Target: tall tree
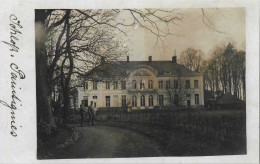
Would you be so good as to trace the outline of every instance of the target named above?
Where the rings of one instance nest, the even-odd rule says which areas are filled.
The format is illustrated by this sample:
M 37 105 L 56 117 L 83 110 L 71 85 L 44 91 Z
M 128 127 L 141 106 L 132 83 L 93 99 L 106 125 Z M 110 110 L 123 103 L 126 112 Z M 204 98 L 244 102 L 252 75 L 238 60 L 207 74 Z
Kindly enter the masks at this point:
M 181 55 L 180 60 L 180 64 L 181 64 L 190 69 L 194 71 L 199 72 L 200 70 L 200 69 L 202 62 L 202 54 L 203 54 L 201 50 L 197 50 L 190 48 L 188 48 L 188 49 L 182 52 Z
M 212 93 L 213 94 L 217 92 L 228 93 L 235 95 L 237 97 L 245 100 L 245 78 L 244 80 L 245 74 L 245 52 L 243 51 L 237 51 L 235 47 L 230 43 L 229 44 L 221 46 L 217 46 L 213 49 L 211 58 L 208 60 L 205 69 L 203 69 L 204 76 L 205 80 L 205 84 L 210 86 L 207 89 L 211 91 Z
M 225 63 L 222 64 L 225 64 L 224 76 L 225 74 L 227 81 L 227 85 L 228 91 L 231 95 L 232 91 L 232 59 L 235 53 L 237 53 L 234 51 L 236 51 L 231 43 L 229 43 L 226 48 L 224 54 L 225 59 Z
M 111 48 L 111 45 L 106 47 L 107 40 L 104 36 L 107 31 L 112 35 L 111 28 L 115 31 L 114 35 L 121 33 L 127 35 L 123 28 L 137 25 L 157 36 L 157 40 L 163 40 L 161 39 L 171 33 L 167 30 L 157 24 L 162 23 L 166 25 L 181 20 L 181 16 L 176 14 L 174 10 L 144 9 L 145 10 L 132 9 L 114 10 L 36 10 L 36 60 L 37 96 L 37 111 L 38 120 L 55 127 L 50 104 L 51 91 L 53 86 L 58 79 L 63 79 L 60 80 L 62 85 L 65 109 L 69 106 L 66 100 L 68 96 L 71 77 L 75 74 L 81 74 L 86 67 L 88 68 L 97 65 L 101 56 L 106 56 L 107 60 L 119 59 L 115 57 L 110 58 L 116 48 Z M 127 21 L 117 18 L 120 14 L 123 15 L 127 12 L 131 17 Z M 123 54 L 118 51 L 116 51 L 118 56 Z M 86 64 L 82 68 L 80 62 Z M 118 44 L 111 39 L 110 42 Z M 61 74 L 60 78 L 56 76 Z M 102 38 L 102 42 L 98 39 Z M 48 44 L 50 48 L 47 48 Z
M 66 14 L 58 21 L 52 24 L 51 26 L 47 27 L 46 22 L 47 18 L 50 16 L 53 11 L 54 10 L 36 10 L 35 12 L 36 16 L 35 20 L 36 38 L 36 64 L 36 86 L 37 108 L 37 119 L 38 123 L 44 122 L 42 123 L 49 125 L 49 127 L 56 127 L 51 109 L 50 102 L 50 95 L 49 82 L 47 76 L 48 62 L 47 64 L 48 58 L 45 43 L 50 32 L 51 31 L 56 27 L 62 24 L 65 20 L 68 15 L 69 14 Z

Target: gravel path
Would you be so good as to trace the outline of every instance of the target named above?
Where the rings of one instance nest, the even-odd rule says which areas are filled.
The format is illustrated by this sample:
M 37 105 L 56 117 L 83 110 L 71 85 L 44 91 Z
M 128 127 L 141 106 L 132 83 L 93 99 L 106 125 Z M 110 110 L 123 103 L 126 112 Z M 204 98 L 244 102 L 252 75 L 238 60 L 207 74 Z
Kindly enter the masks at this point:
M 103 158 L 124 157 L 138 157 L 161 156 L 161 151 L 159 150 L 159 146 L 152 140 L 148 138 L 133 131 L 118 128 L 114 127 L 104 126 L 95 126 L 93 127 L 77 127 L 80 133 L 80 137 L 78 141 L 72 146 L 57 155 L 56 158 L 64 159 L 65 158 Z

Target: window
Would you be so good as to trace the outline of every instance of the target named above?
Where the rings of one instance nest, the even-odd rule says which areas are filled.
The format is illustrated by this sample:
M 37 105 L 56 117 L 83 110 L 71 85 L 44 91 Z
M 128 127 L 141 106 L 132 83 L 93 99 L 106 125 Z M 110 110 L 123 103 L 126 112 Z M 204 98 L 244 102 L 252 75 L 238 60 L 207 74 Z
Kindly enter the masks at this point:
M 93 96 L 93 99 L 97 99 L 97 96 Z
M 132 89 L 136 89 L 137 87 L 136 80 L 133 80 L 132 83 Z
M 106 82 L 106 89 L 110 89 L 110 82 Z
M 163 81 L 159 81 L 159 88 L 162 89 L 163 89 Z
M 122 107 L 125 107 L 126 105 L 126 95 L 122 95 Z
M 186 88 L 190 88 L 190 80 L 186 80 Z
M 140 89 L 145 89 L 145 85 L 144 80 L 141 80 L 140 83 Z
M 169 80 L 167 81 L 166 82 L 166 89 L 170 89 L 171 88 L 170 84 L 171 85 Z
M 114 82 L 114 90 L 118 89 L 118 83 L 116 82 Z
M 153 89 L 153 81 L 151 80 L 149 80 L 148 85 L 148 89 Z
M 179 104 L 179 99 L 178 94 L 174 94 L 174 103 L 177 107 Z
M 88 82 L 84 82 L 84 87 L 83 85 L 84 89 L 84 90 L 88 90 Z
M 164 99 L 163 95 L 159 95 L 159 106 L 164 106 Z
M 88 96 L 83 96 L 83 103 L 86 108 L 88 105 Z
M 121 81 L 121 89 L 126 89 L 126 81 Z
M 93 90 L 97 90 L 97 82 L 93 82 Z
M 149 97 L 149 106 L 153 106 L 153 96 L 151 94 Z
M 171 74 L 171 72 L 169 71 L 165 71 L 164 74 Z
M 186 94 L 186 97 L 190 97 L 191 95 L 190 94 Z
M 145 96 L 143 94 L 140 98 L 141 106 L 145 106 Z
M 178 81 L 176 80 L 174 80 L 174 88 L 177 89 L 178 87 Z
M 110 96 L 107 96 L 105 97 L 106 101 L 106 107 L 110 107 Z
M 132 98 L 132 107 L 136 107 L 137 105 L 137 98 L 138 97 L 134 96 Z
M 199 94 L 195 94 L 195 104 L 199 104 Z
M 198 80 L 194 80 L 194 88 L 198 88 Z

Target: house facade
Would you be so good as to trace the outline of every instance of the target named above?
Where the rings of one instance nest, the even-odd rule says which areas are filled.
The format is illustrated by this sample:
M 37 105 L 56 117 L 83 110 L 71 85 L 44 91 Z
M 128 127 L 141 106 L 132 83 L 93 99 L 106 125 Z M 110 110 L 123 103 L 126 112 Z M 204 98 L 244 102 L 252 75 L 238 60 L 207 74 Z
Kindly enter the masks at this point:
M 94 80 L 86 80 L 78 90 L 78 106 L 80 106 L 81 101 L 84 100 L 88 102 L 89 105 L 92 100 L 97 108 L 104 107 L 126 107 L 130 109 L 152 109 L 159 106 L 170 106 L 195 107 L 204 105 L 203 78 L 202 74 L 192 71 L 177 63 L 177 57 L 173 55 L 172 60 L 166 61 L 152 61 L 152 57 L 150 55 L 147 61 L 130 61 L 128 56 L 126 61 L 120 61 L 118 67 L 112 68 L 117 74 L 112 78 L 102 78 L 102 81 Z

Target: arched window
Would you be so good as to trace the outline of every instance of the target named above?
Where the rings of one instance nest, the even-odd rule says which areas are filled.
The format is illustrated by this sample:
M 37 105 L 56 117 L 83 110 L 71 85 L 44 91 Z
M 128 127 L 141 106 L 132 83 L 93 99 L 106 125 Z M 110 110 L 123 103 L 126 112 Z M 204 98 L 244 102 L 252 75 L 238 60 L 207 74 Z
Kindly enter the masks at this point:
M 145 89 L 145 84 L 144 80 L 141 80 L 140 83 L 140 89 Z
M 136 89 L 137 87 L 136 80 L 133 80 L 132 83 L 132 89 Z
M 151 80 L 149 80 L 148 85 L 148 89 L 153 89 L 153 81 Z
M 136 96 L 132 96 L 132 107 L 136 107 L 137 105 L 137 97 Z
M 145 106 L 145 96 L 143 94 L 140 98 L 141 106 Z
M 151 94 L 149 97 L 149 106 L 153 106 L 153 96 Z

